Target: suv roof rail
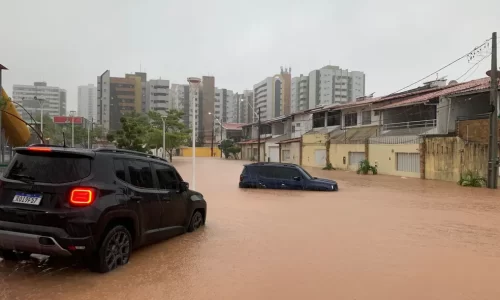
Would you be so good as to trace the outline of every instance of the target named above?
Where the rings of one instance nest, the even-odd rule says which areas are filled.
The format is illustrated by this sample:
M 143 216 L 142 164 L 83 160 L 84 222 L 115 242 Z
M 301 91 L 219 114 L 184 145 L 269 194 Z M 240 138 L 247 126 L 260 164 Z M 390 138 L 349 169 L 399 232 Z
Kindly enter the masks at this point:
M 131 150 L 120 149 L 108 148 L 101 147 L 93 150 L 95 151 L 93 152 L 101 152 L 118 153 L 127 154 L 144 157 L 155 159 L 157 159 L 168 163 L 168 160 L 162 158 L 154 155 L 140 152 Z
M 27 147 L 55 147 L 64 148 L 68 148 L 70 147 L 66 147 L 62 145 L 56 145 L 48 144 L 34 143 L 36 144 L 31 144 Z

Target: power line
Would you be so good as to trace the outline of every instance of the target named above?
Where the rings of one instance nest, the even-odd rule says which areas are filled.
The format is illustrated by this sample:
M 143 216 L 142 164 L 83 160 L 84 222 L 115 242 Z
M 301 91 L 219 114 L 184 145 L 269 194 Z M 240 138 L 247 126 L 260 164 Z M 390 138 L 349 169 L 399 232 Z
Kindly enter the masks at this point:
M 389 96 L 395 94 L 404 90 L 407 88 L 412 86 L 422 81 L 435 74 L 452 65 L 466 57 L 473 55 L 475 55 L 476 51 L 480 49 L 485 45 L 486 45 L 491 38 L 487 39 L 484 43 L 479 46 L 475 47 L 473 50 L 468 52 L 462 56 L 456 59 L 450 63 L 428 75 L 394 92 L 386 96 Z

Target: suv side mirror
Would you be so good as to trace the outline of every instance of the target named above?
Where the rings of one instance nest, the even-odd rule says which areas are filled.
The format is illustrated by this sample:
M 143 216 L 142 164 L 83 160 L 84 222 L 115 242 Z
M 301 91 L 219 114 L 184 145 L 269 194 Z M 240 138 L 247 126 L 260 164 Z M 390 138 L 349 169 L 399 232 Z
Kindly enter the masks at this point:
M 301 177 L 299 176 L 295 176 L 294 175 L 293 180 L 297 181 L 301 181 Z
M 181 192 L 188 191 L 189 189 L 189 184 L 188 182 L 184 182 L 184 181 L 180 183 L 180 190 Z

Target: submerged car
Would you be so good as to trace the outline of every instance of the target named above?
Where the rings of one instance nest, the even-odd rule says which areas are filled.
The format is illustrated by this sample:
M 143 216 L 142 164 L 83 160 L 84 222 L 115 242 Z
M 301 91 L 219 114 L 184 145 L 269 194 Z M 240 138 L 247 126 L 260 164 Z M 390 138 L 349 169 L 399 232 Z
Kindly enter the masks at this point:
M 158 157 L 132 151 L 104 148 L 90 150 L 38 145 L 15 149 L 16 155 L 0 179 L 0 257 L 11 259 L 28 256 L 33 253 L 55 256 L 82 256 L 92 271 L 104 273 L 128 263 L 131 251 L 139 246 L 160 241 L 187 232 L 195 231 L 206 223 L 207 205 L 202 194 L 189 189 L 175 168 L 165 160 Z
M 329 179 L 324 179 L 311 176 L 308 172 L 298 165 L 282 163 L 255 163 L 245 165 L 240 177 L 239 186 L 241 188 L 259 188 L 276 189 L 299 190 L 324 191 L 338 191 L 339 188 L 337 182 Z

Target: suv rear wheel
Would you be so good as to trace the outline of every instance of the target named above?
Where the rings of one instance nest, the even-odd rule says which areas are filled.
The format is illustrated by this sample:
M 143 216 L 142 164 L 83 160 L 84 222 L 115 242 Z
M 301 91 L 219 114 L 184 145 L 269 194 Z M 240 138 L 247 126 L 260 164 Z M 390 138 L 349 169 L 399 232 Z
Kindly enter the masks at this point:
M 130 233 L 124 226 L 119 225 L 110 229 L 97 252 L 90 258 L 90 269 L 95 272 L 104 273 L 111 271 L 119 266 L 127 264 L 129 260 L 130 256 L 132 241 Z
M 203 224 L 203 216 L 201 212 L 199 211 L 195 211 L 192 217 L 188 228 L 188 232 L 191 232 L 195 231 L 200 228 Z

